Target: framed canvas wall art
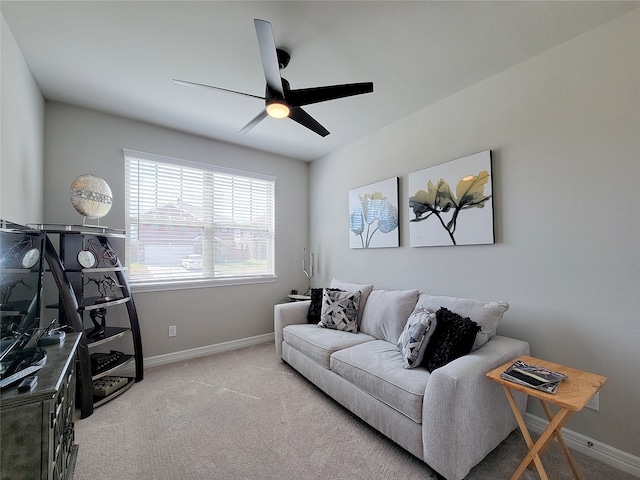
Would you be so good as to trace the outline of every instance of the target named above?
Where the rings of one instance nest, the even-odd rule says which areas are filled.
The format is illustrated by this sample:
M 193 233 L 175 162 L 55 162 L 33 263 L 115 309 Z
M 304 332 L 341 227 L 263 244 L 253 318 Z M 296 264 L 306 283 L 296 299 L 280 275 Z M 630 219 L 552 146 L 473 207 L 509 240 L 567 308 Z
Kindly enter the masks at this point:
M 398 210 L 398 176 L 393 178 L 351 190 L 349 194 L 349 242 L 351 248 L 399 247 Z
M 495 243 L 493 218 L 491 150 L 482 152 L 409 174 L 408 180 L 410 245 L 414 247 L 456 245 L 491 244 Z

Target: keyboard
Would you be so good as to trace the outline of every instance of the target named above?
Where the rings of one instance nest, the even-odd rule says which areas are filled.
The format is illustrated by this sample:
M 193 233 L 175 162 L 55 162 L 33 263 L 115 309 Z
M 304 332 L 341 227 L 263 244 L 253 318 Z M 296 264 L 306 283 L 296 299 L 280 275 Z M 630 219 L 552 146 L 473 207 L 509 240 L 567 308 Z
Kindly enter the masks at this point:
M 31 365 L 7 377 L 0 380 L 0 389 L 10 385 L 40 369 L 45 365 Z

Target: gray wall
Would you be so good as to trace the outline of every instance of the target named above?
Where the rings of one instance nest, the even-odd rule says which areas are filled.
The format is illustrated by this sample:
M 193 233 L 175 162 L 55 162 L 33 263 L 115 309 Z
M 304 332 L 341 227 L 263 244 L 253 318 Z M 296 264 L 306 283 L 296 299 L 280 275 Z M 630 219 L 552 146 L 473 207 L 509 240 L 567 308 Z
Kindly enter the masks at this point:
M 0 18 L 0 42 L 2 65 L 0 83 L 1 124 L 0 137 L 0 218 L 21 224 L 41 222 L 43 213 L 43 162 L 44 100 L 36 83 L 4 19 Z
M 47 101 L 45 123 L 45 222 L 79 224 L 81 217 L 73 208 L 69 199 L 69 186 L 78 175 L 92 173 L 105 179 L 112 189 L 115 204 L 100 224 L 124 229 L 124 163 L 122 147 L 276 176 L 276 266 L 277 282 L 253 285 L 216 287 L 156 292 L 134 293 L 141 326 L 144 356 L 149 357 L 265 334 L 273 332 L 273 305 L 279 301 L 292 289 L 306 288 L 306 278 L 301 270 L 301 252 L 308 240 L 307 214 L 308 210 L 308 163 L 230 145 L 102 113 Z M 177 325 L 177 337 L 168 338 L 168 325 Z
M 327 286 L 333 276 L 345 281 L 374 284 L 377 288 L 394 289 L 416 288 L 435 294 L 508 301 L 511 306 L 497 332 L 529 341 L 533 355 L 604 375 L 610 379 L 601 393 L 599 412 L 585 410 L 574 416 L 567 427 L 629 453 L 640 456 L 640 387 L 637 381 L 640 364 L 640 255 L 638 245 L 640 234 L 640 54 L 640 12 L 636 11 L 456 94 L 339 151 L 311 163 L 310 233 L 312 249 L 317 253 L 320 266 L 314 286 Z M 493 150 L 494 199 L 497 240 L 496 245 L 419 248 L 409 247 L 407 174 L 487 149 Z M 396 176 L 400 177 L 401 248 L 362 250 L 348 248 L 348 190 Z M 530 402 L 530 412 L 544 419 L 542 411 Z
M 272 305 L 292 288 L 305 289 L 306 280 L 299 267 L 299 253 L 309 238 L 305 218 L 310 211 L 310 236 L 320 266 L 314 286 L 326 285 L 333 276 L 349 281 L 372 282 L 379 288 L 417 288 L 433 293 L 509 301 L 511 306 L 498 332 L 530 341 L 532 354 L 608 376 L 609 380 L 602 393 L 599 412 L 585 410 L 574 416 L 567 427 L 634 455 L 640 455 L 640 388 L 636 382 L 640 359 L 640 254 L 637 247 L 640 234 L 640 57 L 640 13 L 636 11 L 461 92 L 340 151 L 312 163 L 310 181 L 306 164 L 124 119 L 55 103 L 46 105 L 46 149 L 43 154 L 44 101 L 6 25 L 2 20 L 2 128 L 0 217 L 19 222 L 78 222 L 80 218 L 68 200 L 68 186 L 80 173 L 94 173 L 108 180 L 116 198 L 123 198 L 122 146 L 277 175 L 277 283 L 242 287 L 225 287 L 137 294 L 146 357 L 272 332 Z M 408 246 L 407 174 L 486 149 L 494 150 L 494 185 L 497 244 L 490 246 L 412 248 Z M 401 247 L 371 251 L 348 249 L 347 195 L 350 189 L 395 176 L 400 176 Z M 116 227 L 123 226 L 123 206 L 117 204 L 102 223 Z M 167 339 L 167 325 L 178 325 L 178 337 Z M 541 411 L 532 405 L 531 412 L 542 417 Z M 325 195 L 326 190 L 344 194 Z

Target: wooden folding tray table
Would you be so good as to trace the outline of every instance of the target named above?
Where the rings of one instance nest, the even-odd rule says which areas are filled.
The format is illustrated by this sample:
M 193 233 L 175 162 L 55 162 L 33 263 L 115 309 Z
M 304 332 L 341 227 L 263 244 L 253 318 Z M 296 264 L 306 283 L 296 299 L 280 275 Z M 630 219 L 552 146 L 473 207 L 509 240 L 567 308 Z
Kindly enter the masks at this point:
M 488 378 L 502 385 L 510 405 L 529 449 L 528 453 L 510 479 L 515 480 L 519 478 L 527 467 L 533 462 L 537 469 L 541 479 L 549 480 L 540 458 L 554 438 L 558 440 L 576 480 L 581 480 L 581 476 L 572 458 L 561 434 L 561 430 L 573 413 L 581 410 L 602 386 L 607 381 L 605 377 L 532 357 L 528 356 L 523 356 L 517 359 L 531 365 L 541 366 L 564 374 L 568 377 L 561 381 L 556 392 L 551 394 L 501 378 L 500 375 L 517 360 L 511 361 L 495 369 L 487 374 Z M 522 415 L 517 407 L 512 394 L 512 390 L 523 392 L 532 397 L 538 398 L 549 421 L 548 425 L 537 441 L 533 442 Z M 549 404 L 557 406 L 558 410 L 553 416 Z

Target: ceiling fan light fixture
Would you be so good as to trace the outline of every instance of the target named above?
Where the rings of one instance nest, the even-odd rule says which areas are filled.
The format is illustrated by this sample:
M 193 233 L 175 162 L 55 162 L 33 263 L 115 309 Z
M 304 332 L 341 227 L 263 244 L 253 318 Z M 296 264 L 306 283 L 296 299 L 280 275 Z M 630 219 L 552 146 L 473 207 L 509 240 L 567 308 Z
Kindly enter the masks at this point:
M 244 134 L 248 132 L 268 116 L 276 119 L 289 118 L 304 127 L 324 138 L 331 133 L 301 107 L 306 105 L 373 92 L 373 82 L 367 82 L 333 85 L 320 87 L 291 90 L 288 81 L 281 76 L 281 70 L 286 67 L 290 59 L 289 53 L 276 47 L 272 27 L 270 23 L 264 20 L 254 19 L 259 50 L 266 82 L 264 97 L 234 90 L 182 80 L 174 79 L 174 83 L 179 85 L 203 87 L 260 99 L 264 101 L 265 108 L 242 128 L 239 133 Z
M 290 110 L 289 106 L 285 102 L 278 100 L 269 102 L 266 106 L 266 110 L 268 115 L 274 118 L 285 118 L 289 116 Z

